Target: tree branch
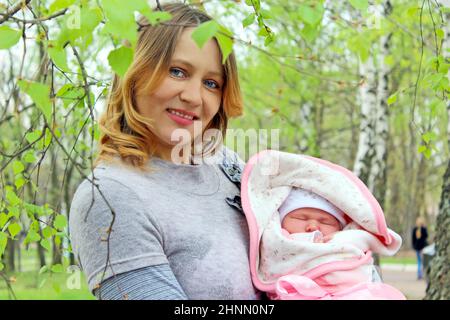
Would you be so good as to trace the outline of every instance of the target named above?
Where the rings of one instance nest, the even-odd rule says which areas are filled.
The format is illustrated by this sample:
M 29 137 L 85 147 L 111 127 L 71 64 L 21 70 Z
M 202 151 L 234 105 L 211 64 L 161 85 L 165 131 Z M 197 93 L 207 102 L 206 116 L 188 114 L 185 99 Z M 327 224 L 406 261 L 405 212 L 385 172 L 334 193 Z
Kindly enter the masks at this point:
M 14 17 L 9 17 L 15 21 L 26 24 L 37 24 L 44 21 L 50 20 L 59 16 L 63 15 L 67 12 L 68 8 L 66 8 L 62 10 L 55 13 L 51 15 L 46 17 L 42 17 L 30 20 L 16 18 Z M 7 16 L 7 14 L 2 14 L 0 13 L 3 17 Z
M 28 5 L 31 1 L 32 0 L 26 0 L 24 1 L 22 0 L 11 9 L 1 18 L 0 19 L 0 24 L 4 23 L 6 21 L 20 10 Z

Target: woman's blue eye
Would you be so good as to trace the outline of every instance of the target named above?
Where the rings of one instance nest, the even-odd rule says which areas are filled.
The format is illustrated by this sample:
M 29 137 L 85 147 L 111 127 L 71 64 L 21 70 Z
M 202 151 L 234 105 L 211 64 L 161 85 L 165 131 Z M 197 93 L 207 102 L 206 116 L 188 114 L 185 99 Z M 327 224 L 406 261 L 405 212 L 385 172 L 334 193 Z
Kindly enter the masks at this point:
M 215 81 L 209 80 L 205 80 L 204 82 L 207 87 L 213 89 L 218 89 L 219 87 L 219 86 Z
M 169 71 L 172 76 L 180 78 L 185 76 L 185 74 L 182 69 L 176 68 L 171 68 Z

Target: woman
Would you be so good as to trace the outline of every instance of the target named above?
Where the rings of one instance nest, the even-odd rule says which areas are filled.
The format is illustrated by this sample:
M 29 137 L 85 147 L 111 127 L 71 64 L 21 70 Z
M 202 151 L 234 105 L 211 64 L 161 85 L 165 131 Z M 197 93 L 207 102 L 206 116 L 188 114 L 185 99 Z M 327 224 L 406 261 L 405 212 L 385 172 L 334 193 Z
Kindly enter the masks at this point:
M 416 252 L 417 260 L 417 276 L 418 280 L 423 279 L 423 273 L 422 252 L 423 248 L 428 245 L 427 241 L 428 235 L 424 220 L 421 216 L 416 219 L 416 225 L 413 229 L 412 234 L 412 246 Z
M 196 26 L 211 19 L 204 13 L 183 4 L 169 4 L 161 8 L 172 15 L 171 22 L 151 27 L 142 20 L 134 59 L 123 79 L 115 77 L 106 111 L 100 121 L 102 133 L 99 158 L 91 180 L 84 180 L 77 190 L 72 203 L 69 224 L 73 251 L 87 277 L 89 287 L 99 299 L 259 299 L 259 294 L 252 284 L 248 261 L 248 231 L 245 217 L 230 199 L 239 195 L 237 174 L 231 172 L 242 163 L 232 152 L 217 153 L 214 162 L 195 164 L 189 147 L 194 144 L 197 151 L 200 137 L 207 129 L 215 129 L 225 132 L 228 118 L 242 114 L 242 104 L 235 58 L 232 53 L 223 65 L 220 49 L 215 39 L 211 39 L 200 49 L 190 36 Z M 205 153 L 206 146 L 200 145 L 200 150 Z M 211 148 L 218 151 L 221 145 Z

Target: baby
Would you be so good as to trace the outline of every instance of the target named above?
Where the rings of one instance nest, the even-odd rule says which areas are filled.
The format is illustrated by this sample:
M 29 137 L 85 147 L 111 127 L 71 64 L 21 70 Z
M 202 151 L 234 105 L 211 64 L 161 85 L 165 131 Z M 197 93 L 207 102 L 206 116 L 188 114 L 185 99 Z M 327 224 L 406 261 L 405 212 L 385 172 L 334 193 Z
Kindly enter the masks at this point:
M 387 255 L 394 255 L 401 246 L 401 237 L 387 226 L 382 208 L 366 186 L 350 170 L 322 159 L 270 150 L 266 150 L 252 157 L 248 162 L 242 175 L 241 190 L 242 206 L 247 219 L 250 235 L 250 265 L 253 283 L 271 299 L 289 300 L 294 299 L 306 300 L 313 299 L 405 299 L 404 295 L 394 287 L 381 282 L 374 268 L 372 253 Z M 276 168 L 268 173 L 267 164 L 277 164 Z
M 322 197 L 316 194 L 306 190 L 298 188 L 293 188 L 284 203 L 280 206 L 279 211 L 282 230 L 283 234 L 291 238 L 313 242 L 326 242 L 330 240 L 335 233 L 342 230 L 347 223 L 345 219 L 345 213 Z

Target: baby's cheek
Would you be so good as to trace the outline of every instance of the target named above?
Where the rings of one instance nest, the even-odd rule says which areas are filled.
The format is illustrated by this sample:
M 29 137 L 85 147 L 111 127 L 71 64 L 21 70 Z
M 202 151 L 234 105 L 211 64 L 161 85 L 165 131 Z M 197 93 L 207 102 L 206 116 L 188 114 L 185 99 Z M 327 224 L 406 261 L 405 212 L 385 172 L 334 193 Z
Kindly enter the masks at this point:
M 294 233 L 305 232 L 305 228 L 304 224 L 300 221 L 296 219 L 284 219 L 282 226 L 285 229 L 290 233 Z
M 339 231 L 339 228 L 338 227 L 330 226 L 326 226 L 326 227 L 322 229 L 323 233 L 325 236 L 328 235 L 332 234 Z

